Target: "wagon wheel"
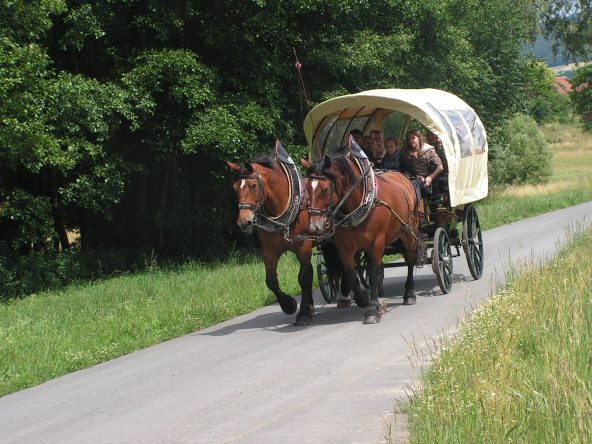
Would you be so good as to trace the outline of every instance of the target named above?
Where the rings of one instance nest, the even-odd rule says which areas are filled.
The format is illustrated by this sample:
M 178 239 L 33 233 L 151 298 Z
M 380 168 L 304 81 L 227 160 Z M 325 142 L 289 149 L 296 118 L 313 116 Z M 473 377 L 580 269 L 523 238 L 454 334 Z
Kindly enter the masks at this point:
M 365 250 L 361 250 L 356 253 L 355 258 L 355 266 L 360 282 L 366 289 L 370 289 L 369 271 L 370 263 L 369 265 L 368 255 Z
M 464 213 L 462 243 L 470 272 L 473 278 L 477 281 L 483 274 L 484 256 L 482 234 L 478 217 L 474 206 L 470 205 L 465 208 Z
M 449 236 L 445 229 L 438 227 L 434 235 L 434 243 L 432 253 L 432 267 L 436 275 L 440 289 L 445 294 L 449 293 L 451 289 L 453 281 L 453 265 L 451 248 Z
M 338 296 L 338 285 L 335 285 L 328 276 L 327 269 L 323 256 L 320 250 L 318 250 L 316 256 L 317 254 L 317 278 L 320 291 L 323 298 L 327 303 L 335 302 Z

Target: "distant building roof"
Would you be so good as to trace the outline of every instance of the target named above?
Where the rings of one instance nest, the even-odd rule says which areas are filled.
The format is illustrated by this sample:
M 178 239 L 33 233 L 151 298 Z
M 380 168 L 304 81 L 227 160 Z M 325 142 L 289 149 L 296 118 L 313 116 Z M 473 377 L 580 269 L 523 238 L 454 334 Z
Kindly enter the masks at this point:
M 554 77 L 554 85 L 557 92 L 561 94 L 567 94 L 572 91 L 572 86 L 569 80 L 564 76 L 558 76 Z

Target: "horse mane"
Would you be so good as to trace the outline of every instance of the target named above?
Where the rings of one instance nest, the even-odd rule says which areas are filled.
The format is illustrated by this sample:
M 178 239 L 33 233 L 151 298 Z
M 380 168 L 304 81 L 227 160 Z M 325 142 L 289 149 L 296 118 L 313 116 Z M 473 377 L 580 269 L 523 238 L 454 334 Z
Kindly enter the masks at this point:
M 331 161 L 335 164 L 337 168 L 345 177 L 347 181 L 351 184 L 355 183 L 356 179 L 356 176 L 351 167 L 348 161 L 347 157 L 341 154 L 337 154 L 331 157 Z M 329 177 L 333 180 L 337 177 L 326 170 L 323 169 L 323 174 Z
M 323 162 L 321 161 L 319 162 L 315 162 L 311 164 L 310 168 L 308 168 L 306 172 L 308 176 L 315 175 L 326 175 L 324 171 L 323 170 Z
M 273 169 L 274 165 L 275 158 L 269 153 L 257 153 L 242 164 L 238 175 L 247 175 L 250 173 L 247 167 L 254 163 L 258 164 L 266 168 Z

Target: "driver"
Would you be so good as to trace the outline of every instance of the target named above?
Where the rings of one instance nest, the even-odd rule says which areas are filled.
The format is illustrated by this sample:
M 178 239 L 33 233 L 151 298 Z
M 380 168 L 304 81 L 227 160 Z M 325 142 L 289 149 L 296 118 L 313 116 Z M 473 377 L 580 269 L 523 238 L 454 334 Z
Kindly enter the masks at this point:
M 443 170 L 442 162 L 431 145 L 423 142 L 421 135 L 418 131 L 410 131 L 407 135 L 405 148 L 402 151 L 400 157 L 400 164 L 401 172 L 405 173 L 411 180 L 415 187 L 418 200 L 418 204 L 421 212 L 424 212 L 423 207 L 423 202 L 421 198 L 421 190 L 429 187 L 437 177 Z

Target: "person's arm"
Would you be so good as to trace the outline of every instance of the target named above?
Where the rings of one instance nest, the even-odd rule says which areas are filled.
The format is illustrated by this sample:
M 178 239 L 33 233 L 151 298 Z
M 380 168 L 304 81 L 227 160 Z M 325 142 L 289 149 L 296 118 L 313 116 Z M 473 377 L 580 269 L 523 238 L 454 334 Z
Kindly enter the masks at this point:
M 425 185 L 426 187 L 430 185 L 437 176 L 442 172 L 444 168 L 443 168 L 442 164 L 439 164 L 434 171 L 434 172 L 425 178 Z
M 436 165 L 435 169 L 429 176 L 425 177 L 424 182 L 424 186 L 426 187 L 430 186 L 436 177 L 442 172 L 444 168 L 441 160 L 437 154 L 435 150 L 431 150 L 430 160 L 429 161 Z

